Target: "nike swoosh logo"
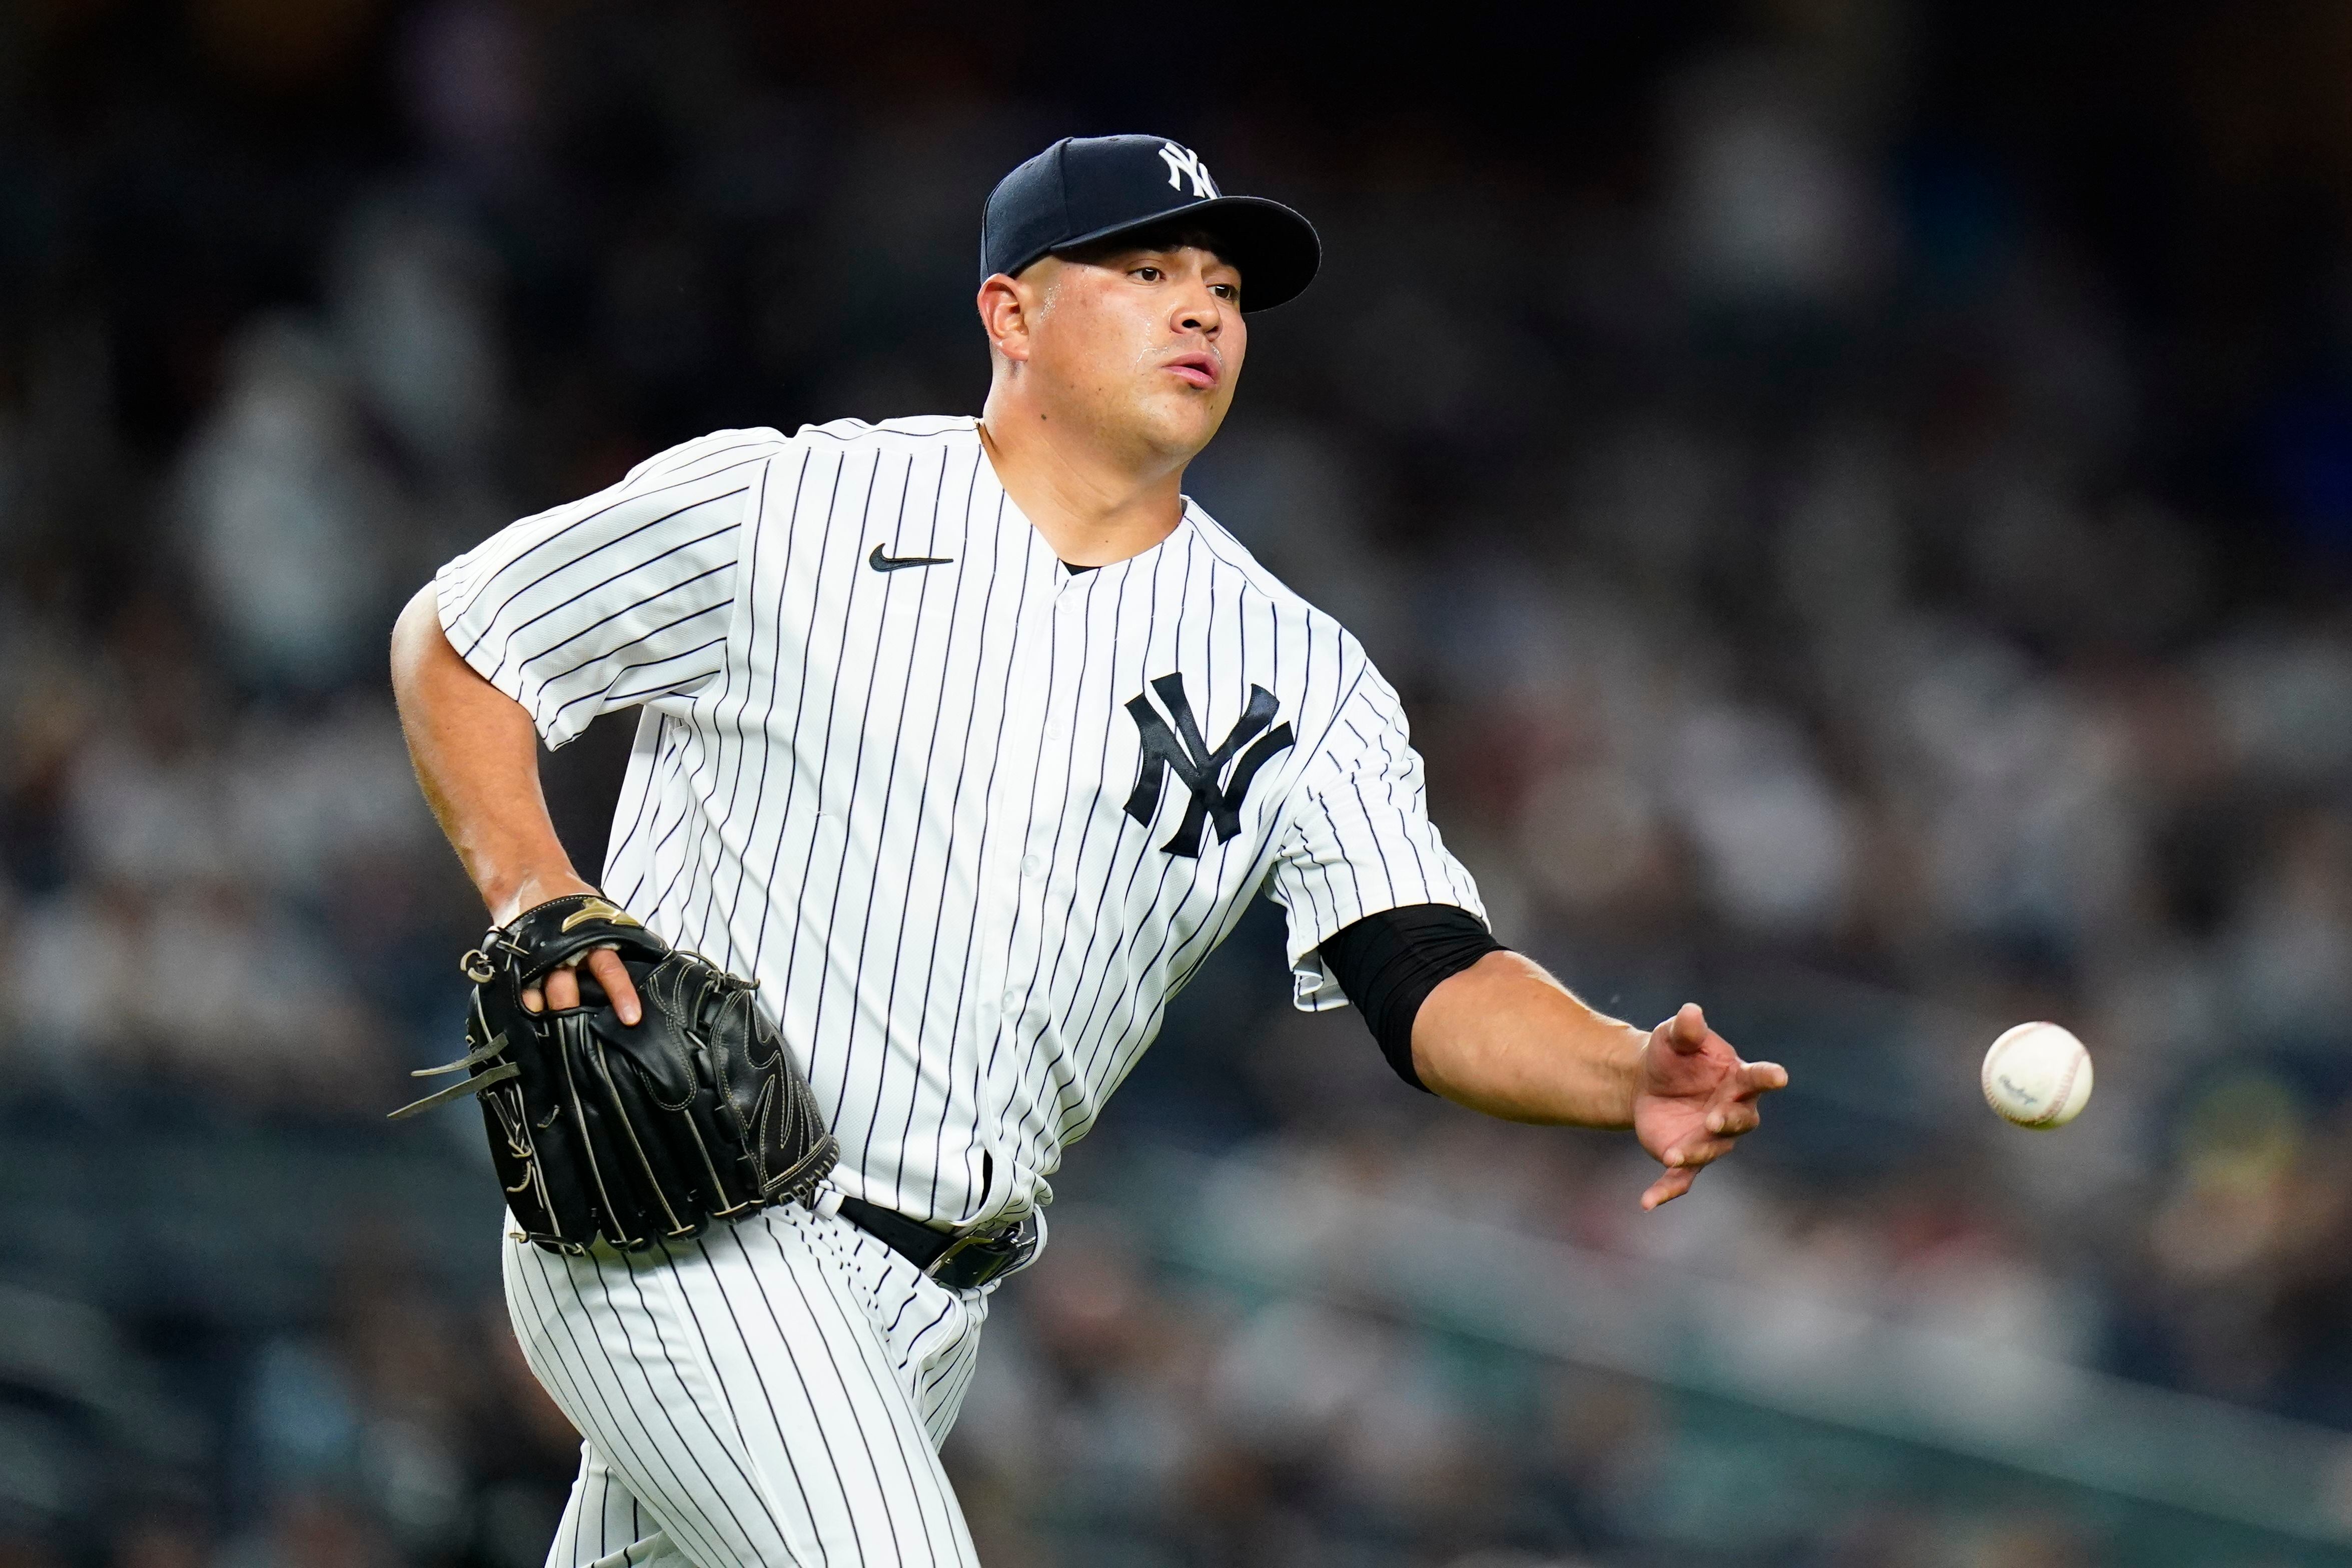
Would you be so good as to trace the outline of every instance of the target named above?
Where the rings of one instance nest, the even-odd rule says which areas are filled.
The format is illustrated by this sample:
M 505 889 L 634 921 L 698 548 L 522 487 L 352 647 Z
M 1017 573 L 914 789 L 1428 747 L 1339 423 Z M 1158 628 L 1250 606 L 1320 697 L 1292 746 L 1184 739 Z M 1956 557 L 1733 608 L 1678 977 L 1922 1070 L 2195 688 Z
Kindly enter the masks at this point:
M 907 569 L 952 563 L 954 558 L 892 557 L 886 554 L 884 545 L 877 544 L 867 559 L 867 564 L 877 572 L 888 572 Z

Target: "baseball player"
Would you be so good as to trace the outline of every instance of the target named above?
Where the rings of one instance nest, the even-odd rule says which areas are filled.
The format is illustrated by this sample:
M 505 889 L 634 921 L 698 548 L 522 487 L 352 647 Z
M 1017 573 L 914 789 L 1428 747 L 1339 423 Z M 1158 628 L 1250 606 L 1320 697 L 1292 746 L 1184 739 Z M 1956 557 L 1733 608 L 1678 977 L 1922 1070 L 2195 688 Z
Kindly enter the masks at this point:
M 1397 696 L 1348 632 L 1271 576 L 1179 486 L 1232 405 L 1255 313 L 1297 296 L 1320 260 L 1315 230 L 1276 202 L 1223 194 L 1194 152 L 1158 136 L 1064 140 L 1006 175 L 985 204 L 977 305 L 993 370 L 983 414 L 719 432 L 658 455 L 608 490 L 515 523 L 447 565 L 400 618 L 393 656 L 403 719 L 424 791 L 498 922 L 581 894 L 758 985 L 757 1000 L 799 1061 L 841 1154 L 815 1197 L 720 1220 L 677 1245 L 551 1251 L 509 1231 L 504 1270 L 513 1324 L 537 1375 L 584 1436 L 583 1465 L 550 1563 L 965 1564 L 974 1549 L 936 1456 L 969 1383 L 992 1289 L 1042 1245 L 1048 1178 L 1154 1036 L 1167 1004 L 1263 890 L 1285 908 L 1299 1008 L 1356 1006 L 1406 1082 L 1497 1117 L 1632 1131 L 1664 1167 L 1641 1203 L 1669 1201 L 1758 1122 L 1757 1100 L 1787 1074 L 1739 1058 L 1691 1005 L 1648 1031 L 1601 1016 L 1488 934 L 1475 886 L 1425 816 L 1423 773 Z M 560 747 L 609 709 L 641 710 L 600 889 L 571 866 L 541 804 L 534 738 Z M 523 995 L 526 1008 L 580 1008 L 583 980 L 630 1027 L 643 1007 L 614 952 L 600 948 Z

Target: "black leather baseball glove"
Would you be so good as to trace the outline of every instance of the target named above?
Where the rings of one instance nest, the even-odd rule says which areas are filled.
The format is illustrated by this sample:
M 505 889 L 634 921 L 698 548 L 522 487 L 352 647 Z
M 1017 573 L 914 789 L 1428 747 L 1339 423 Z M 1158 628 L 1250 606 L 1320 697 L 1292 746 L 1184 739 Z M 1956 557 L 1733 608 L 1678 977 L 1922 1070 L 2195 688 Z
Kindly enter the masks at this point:
M 511 1214 L 531 1241 L 552 1251 L 578 1253 L 597 1239 L 627 1251 L 696 1236 L 710 1222 L 790 1199 L 804 1202 L 838 1157 L 806 1079 L 778 1033 L 754 1007 L 754 983 L 724 973 L 697 956 L 676 951 L 604 898 L 575 894 L 528 909 L 466 956 L 463 969 L 475 983 L 464 1058 L 415 1076 L 467 1071 L 468 1079 L 391 1113 L 399 1119 L 467 1095 L 480 1095 L 492 1154 Z M 583 965 L 580 1007 L 530 1013 L 520 996 L 552 971 L 600 946 L 618 952 L 644 1004 L 641 1023 L 625 1027 Z

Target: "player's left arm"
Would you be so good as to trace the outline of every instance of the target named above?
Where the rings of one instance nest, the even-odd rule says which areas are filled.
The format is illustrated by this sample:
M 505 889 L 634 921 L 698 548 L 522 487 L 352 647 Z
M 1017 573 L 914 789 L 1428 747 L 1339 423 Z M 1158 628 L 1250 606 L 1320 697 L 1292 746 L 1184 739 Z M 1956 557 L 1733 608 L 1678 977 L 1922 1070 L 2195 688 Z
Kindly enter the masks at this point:
M 1412 1019 L 1413 1068 L 1425 1086 L 1442 1096 L 1485 1113 L 1518 1122 L 1633 1129 L 1644 1148 L 1667 1167 L 1643 1195 L 1643 1207 L 1652 1209 L 1688 1190 L 1700 1169 L 1730 1151 L 1738 1138 L 1759 1125 L 1759 1099 L 1788 1083 L 1787 1071 L 1773 1062 L 1744 1062 L 1692 1003 L 1646 1032 L 1589 1008 L 1539 966 L 1516 953 L 1496 950 L 1434 986 Z
M 1692 1004 L 1650 1031 L 1600 1014 L 1530 960 L 1501 948 L 1488 933 L 1474 882 L 1426 816 L 1423 768 L 1396 693 L 1368 666 L 1298 780 L 1268 889 L 1288 912 L 1301 1008 L 1328 1007 L 1333 986 L 1359 1006 L 1391 1064 L 1407 1082 L 1491 1115 L 1524 1122 L 1633 1130 L 1643 1147 L 1667 1167 L 1642 1198 L 1651 1209 L 1687 1191 L 1696 1174 L 1759 1124 L 1758 1100 L 1788 1082 L 1779 1065 L 1744 1062 Z

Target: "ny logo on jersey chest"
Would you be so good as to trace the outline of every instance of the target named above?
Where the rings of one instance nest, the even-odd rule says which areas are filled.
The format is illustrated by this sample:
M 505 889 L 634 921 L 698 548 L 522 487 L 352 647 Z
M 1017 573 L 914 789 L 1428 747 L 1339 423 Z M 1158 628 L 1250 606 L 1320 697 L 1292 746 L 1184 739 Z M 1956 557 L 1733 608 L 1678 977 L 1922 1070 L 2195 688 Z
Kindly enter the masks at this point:
M 1141 693 L 1124 705 L 1138 726 L 1142 748 L 1138 781 L 1125 806 L 1126 813 L 1149 829 L 1158 810 L 1168 775 L 1172 772 L 1192 797 L 1176 833 L 1161 847 L 1167 853 L 1198 859 L 1204 829 L 1212 829 L 1220 843 L 1240 833 L 1239 810 L 1255 778 L 1266 762 L 1295 744 L 1290 724 L 1272 725 L 1279 705 L 1272 693 L 1253 684 L 1245 711 L 1222 742 L 1212 749 L 1203 740 L 1179 673 L 1154 678 L 1150 685 L 1169 714 L 1165 720 Z

